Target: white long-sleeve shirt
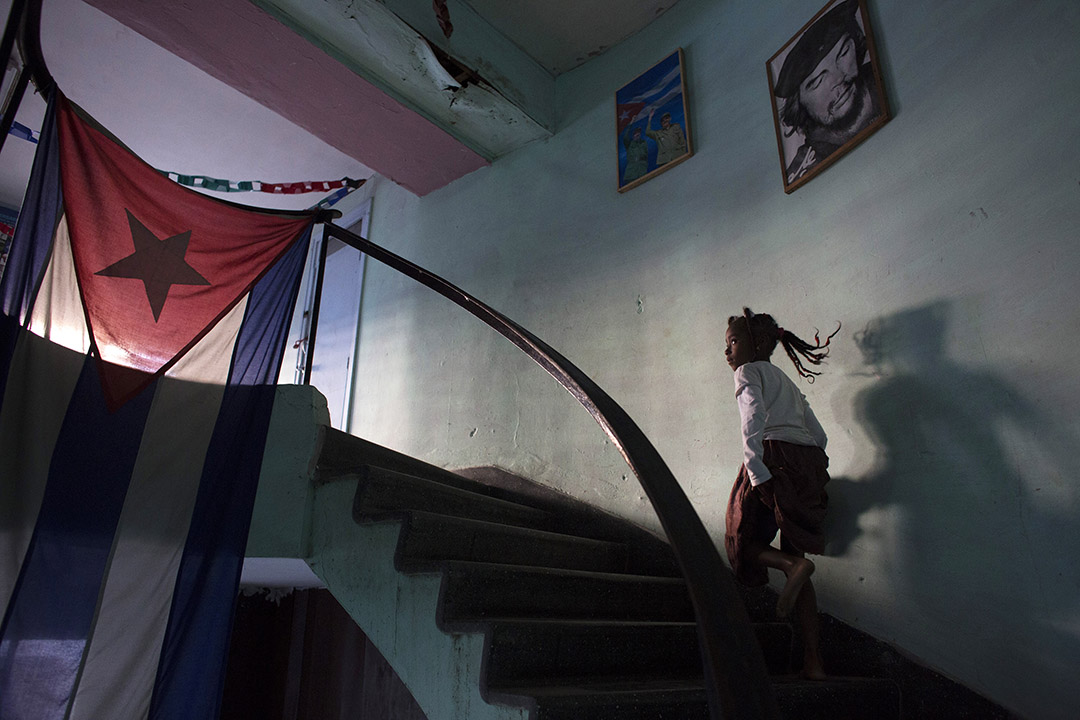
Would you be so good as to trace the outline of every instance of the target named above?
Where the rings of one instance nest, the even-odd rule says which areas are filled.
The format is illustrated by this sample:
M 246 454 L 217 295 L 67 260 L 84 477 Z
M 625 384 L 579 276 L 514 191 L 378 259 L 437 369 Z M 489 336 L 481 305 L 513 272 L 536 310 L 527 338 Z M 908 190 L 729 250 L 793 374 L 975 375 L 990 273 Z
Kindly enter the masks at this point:
M 754 361 L 740 366 L 734 373 L 736 389 L 735 393 L 740 413 L 745 465 L 750 476 L 751 484 L 756 486 L 770 479 L 772 475 L 763 462 L 763 440 L 780 440 L 797 444 L 825 448 L 828 438 L 805 398 L 794 383 L 784 372 L 768 361 Z

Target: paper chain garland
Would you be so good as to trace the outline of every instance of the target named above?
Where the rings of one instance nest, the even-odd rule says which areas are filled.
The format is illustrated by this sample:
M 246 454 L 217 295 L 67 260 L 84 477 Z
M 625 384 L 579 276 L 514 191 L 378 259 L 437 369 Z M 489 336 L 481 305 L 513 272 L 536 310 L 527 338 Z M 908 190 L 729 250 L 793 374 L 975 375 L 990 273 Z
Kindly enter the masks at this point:
M 334 193 L 322 199 L 312 207 L 328 208 L 365 183 L 367 179 L 355 180 L 346 177 L 340 180 L 290 183 L 265 183 L 258 181 L 232 181 L 201 176 L 183 175 L 171 172 L 159 171 L 174 181 L 182 185 L 220 192 L 261 192 L 275 194 L 298 194 L 312 192 L 323 192 L 337 189 Z
M 188 175 L 158 170 L 162 174 L 182 185 L 217 192 L 259 192 L 275 194 L 298 194 L 316 192 L 338 191 L 317 202 L 317 207 L 328 208 L 364 183 L 367 179 L 355 180 L 346 177 L 339 180 L 285 183 L 266 183 L 259 181 L 233 181 L 198 175 Z M 36 144 L 38 140 L 38 133 L 15 121 L 8 133 L 12 135 Z
M 344 187 L 359 186 L 358 182 L 345 177 L 341 180 L 285 183 L 267 183 L 259 181 L 233 181 L 198 175 L 185 175 L 173 172 L 158 171 L 181 185 L 219 192 L 259 192 L 277 194 L 298 194 L 312 192 L 324 192 Z

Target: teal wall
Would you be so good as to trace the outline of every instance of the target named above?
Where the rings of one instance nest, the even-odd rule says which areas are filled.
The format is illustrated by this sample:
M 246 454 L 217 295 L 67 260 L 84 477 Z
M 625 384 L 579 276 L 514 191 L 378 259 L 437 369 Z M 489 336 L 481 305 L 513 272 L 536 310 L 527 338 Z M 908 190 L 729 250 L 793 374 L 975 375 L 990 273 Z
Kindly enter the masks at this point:
M 557 133 L 421 199 L 383 180 L 373 181 L 372 239 L 458 284 L 521 323 L 576 362 L 629 411 L 659 448 L 719 543 L 727 497 L 740 460 L 738 418 L 721 346 L 726 317 L 747 304 L 803 336 L 844 323 L 825 375 L 803 389 L 829 432 L 833 474 L 830 546 L 817 574 L 822 607 L 1030 718 L 1071 718 L 1080 700 L 1080 561 L 1075 550 L 1080 483 L 1068 462 L 1080 452 L 1078 345 L 1080 254 L 1080 4 L 1073 2 L 875 1 L 871 9 L 894 120 L 792 196 L 783 193 L 764 63 L 818 8 L 823 0 L 684 0 L 642 33 L 557 81 Z M 369 264 L 364 293 L 352 432 L 443 466 L 500 465 L 656 529 L 657 522 L 622 459 L 575 401 L 507 342 L 444 300 L 375 264 Z M 695 157 L 624 195 L 616 193 L 613 91 L 677 47 L 685 48 Z

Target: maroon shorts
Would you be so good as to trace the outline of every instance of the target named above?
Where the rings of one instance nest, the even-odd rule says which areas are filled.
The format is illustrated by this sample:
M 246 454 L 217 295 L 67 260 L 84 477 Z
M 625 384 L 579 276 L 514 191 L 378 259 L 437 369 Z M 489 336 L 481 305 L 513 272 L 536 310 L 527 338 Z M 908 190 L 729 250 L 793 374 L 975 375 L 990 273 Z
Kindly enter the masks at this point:
M 726 516 L 725 546 L 731 566 L 740 582 L 752 586 L 767 584 L 767 569 L 755 561 L 754 551 L 771 544 L 777 532 L 781 534 L 781 549 L 786 552 L 819 554 L 824 552 L 825 539 L 823 526 L 828 502 L 825 486 L 829 480 L 826 454 L 821 448 L 773 440 L 765 440 L 763 461 L 772 474 L 771 480 L 753 487 L 745 466 L 741 467 L 731 493 Z

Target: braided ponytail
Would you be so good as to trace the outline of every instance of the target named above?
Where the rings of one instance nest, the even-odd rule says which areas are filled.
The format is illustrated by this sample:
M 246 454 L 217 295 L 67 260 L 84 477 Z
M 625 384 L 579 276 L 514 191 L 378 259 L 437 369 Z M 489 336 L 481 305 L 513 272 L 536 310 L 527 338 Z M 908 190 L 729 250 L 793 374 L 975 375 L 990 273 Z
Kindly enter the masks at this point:
M 771 315 L 754 313 L 748 308 L 744 307 L 742 316 L 731 316 L 728 320 L 728 326 L 739 325 L 745 327 L 750 339 L 751 347 L 755 348 L 755 359 L 768 360 L 779 342 L 801 376 L 811 383 L 822 373 L 808 369 L 804 363 L 808 363 L 815 366 L 820 365 L 828 355 L 831 339 L 840 331 L 841 323 L 822 343 L 816 330 L 813 345 L 779 326 Z

